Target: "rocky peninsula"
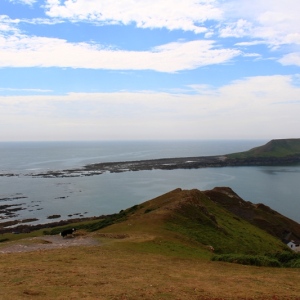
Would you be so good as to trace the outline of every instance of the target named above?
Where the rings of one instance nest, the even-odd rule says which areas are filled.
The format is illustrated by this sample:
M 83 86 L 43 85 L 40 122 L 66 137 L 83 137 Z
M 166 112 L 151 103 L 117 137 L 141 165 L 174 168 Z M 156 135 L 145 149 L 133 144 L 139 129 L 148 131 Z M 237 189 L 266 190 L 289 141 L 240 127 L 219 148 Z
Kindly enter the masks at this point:
M 117 173 L 132 171 L 157 170 L 193 169 L 205 168 L 222 167 L 253 166 L 270 166 L 291 165 L 300 164 L 300 139 L 283 139 L 281 140 L 273 140 L 262 146 L 251 149 L 245 152 L 214 156 L 187 157 L 175 158 L 167 158 L 133 161 L 99 163 L 87 165 L 82 168 L 57 171 L 49 171 L 45 173 L 30 174 L 35 177 L 47 177 L 51 178 L 60 177 L 74 177 L 99 175 L 106 172 Z

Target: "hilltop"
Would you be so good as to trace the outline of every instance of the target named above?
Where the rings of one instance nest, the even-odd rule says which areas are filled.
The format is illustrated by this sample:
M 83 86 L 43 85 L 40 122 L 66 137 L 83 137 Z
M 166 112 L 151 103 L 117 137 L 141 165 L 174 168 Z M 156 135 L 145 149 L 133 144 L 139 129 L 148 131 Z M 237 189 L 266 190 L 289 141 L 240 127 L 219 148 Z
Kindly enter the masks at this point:
M 281 241 L 285 234 L 292 232 L 294 237 L 300 237 L 300 225 L 267 207 L 262 204 L 254 204 L 244 201 L 229 188 L 218 188 L 210 191 L 188 190 L 177 189 L 156 198 L 122 211 L 109 220 L 101 221 L 93 225 L 92 230 L 111 225 L 101 230 L 104 232 L 118 234 L 144 234 L 153 236 L 154 241 L 162 241 L 182 244 L 197 249 L 207 250 L 213 248 L 215 253 L 223 254 L 228 253 L 253 254 L 260 254 L 280 252 L 286 250 L 286 246 Z
M 201 191 L 196 189 L 190 190 L 183 190 L 179 188 L 153 199 L 111 215 L 90 218 L 65 221 L 35 226 L 25 225 L 16 226 L 14 230 L 20 232 L 29 232 L 44 229 L 45 234 L 58 234 L 63 228 L 73 226 L 68 224 L 76 222 L 76 227 L 92 232 L 97 231 L 113 233 L 119 235 L 152 235 L 154 240 L 159 239 L 174 243 L 184 244 L 190 247 L 206 251 L 212 247 L 215 253 L 223 254 L 227 253 L 256 254 L 274 253 L 286 250 L 286 245 L 281 241 L 286 238 L 300 240 L 300 224 L 284 216 L 263 204 L 255 204 L 244 200 L 228 187 L 217 187 L 211 190 Z M 1 231 L 7 233 L 8 229 Z M 45 227 L 50 228 L 45 231 Z
M 300 139 L 275 139 L 277 140 L 272 140 L 262 146 L 256 147 L 247 151 L 231 154 L 226 155 L 232 158 L 267 158 L 274 157 L 278 158 L 289 157 L 300 157 Z

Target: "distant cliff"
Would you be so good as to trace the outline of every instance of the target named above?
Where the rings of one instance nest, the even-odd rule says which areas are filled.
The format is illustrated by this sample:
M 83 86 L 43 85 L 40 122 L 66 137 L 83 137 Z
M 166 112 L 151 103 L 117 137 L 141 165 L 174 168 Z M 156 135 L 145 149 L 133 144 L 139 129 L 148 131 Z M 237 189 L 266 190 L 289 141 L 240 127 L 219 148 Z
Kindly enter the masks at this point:
M 278 139 L 276 140 L 272 140 L 265 145 L 248 150 L 248 151 L 230 154 L 225 155 L 227 164 L 231 166 L 240 165 L 248 166 L 259 165 L 273 165 L 292 164 L 296 164 L 300 163 L 300 139 Z
M 226 155 L 227 157 L 232 158 L 264 158 L 269 157 L 275 158 L 296 157 L 300 157 L 300 139 L 276 139 L 269 142 L 262 146 L 256 147 L 247 151 Z

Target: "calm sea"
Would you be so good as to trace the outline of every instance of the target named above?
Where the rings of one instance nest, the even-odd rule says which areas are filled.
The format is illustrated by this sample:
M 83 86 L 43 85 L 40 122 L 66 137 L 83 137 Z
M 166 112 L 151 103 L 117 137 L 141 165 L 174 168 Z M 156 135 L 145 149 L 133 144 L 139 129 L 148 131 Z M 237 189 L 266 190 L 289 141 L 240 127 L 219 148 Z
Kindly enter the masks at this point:
M 197 188 L 201 190 L 211 189 L 216 186 L 229 186 L 244 199 L 256 203 L 263 203 L 300 223 L 300 207 L 299 190 L 300 166 L 260 167 L 237 167 L 211 168 L 192 170 L 180 170 L 164 171 L 160 170 L 118 173 L 107 173 L 100 175 L 84 177 L 64 178 L 33 178 L 27 174 L 49 170 L 58 170 L 79 167 L 92 163 L 101 162 L 135 160 L 175 157 L 203 156 L 224 154 L 242 151 L 265 144 L 267 140 L 248 140 L 232 141 L 224 140 L 214 141 L 173 141 L 89 142 L 40 142 L 0 143 L 0 173 L 14 173 L 19 175 L 14 177 L 0 176 L 0 205 L 12 205 L 12 215 L 8 218 L 5 214 L 0 214 L 0 221 L 16 220 L 23 220 L 29 218 L 36 218 L 40 220 L 31 224 L 50 222 L 47 218 L 52 215 L 61 215 L 61 219 L 82 216 L 95 216 L 114 213 L 145 201 L 179 187 L 185 189 Z

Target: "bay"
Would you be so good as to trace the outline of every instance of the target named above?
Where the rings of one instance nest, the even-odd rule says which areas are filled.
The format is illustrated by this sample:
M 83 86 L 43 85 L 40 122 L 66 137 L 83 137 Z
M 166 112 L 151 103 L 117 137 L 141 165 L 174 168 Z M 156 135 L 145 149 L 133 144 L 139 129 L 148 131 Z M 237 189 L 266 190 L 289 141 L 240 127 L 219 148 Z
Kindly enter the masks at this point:
M 58 220 L 79 216 L 84 217 L 114 213 L 153 198 L 176 188 L 190 189 L 195 188 L 202 190 L 210 189 L 216 186 L 229 186 L 244 199 L 256 203 L 263 203 L 294 220 L 299 222 L 300 201 L 298 188 L 300 176 L 300 166 L 268 167 L 234 167 L 181 170 L 161 170 L 115 173 L 107 173 L 95 176 L 67 178 L 33 178 L 25 174 L 49 170 L 57 170 L 67 168 L 80 167 L 89 163 L 162 158 L 167 157 L 181 157 L 215 155 L 244 151 L 256 146 L 263 145 L 266 141 L 261 140 L 233 141 L 224 141 L 185 141 L 109 142 L 57 142 L 35 143 L 0 143 L 0 163 L 1 173 L 11 172 L 20 174 L 14 177 L 0 176 L 0 205 L 14 205 L 22 210 L 15 211 L 12 216 L 0 215 L 0 221 L 15 220 L 23 220 L 29 218 L 38 218 L 30 224 L 50 222 L 47 217 L 56 214 L 61 216 Z

